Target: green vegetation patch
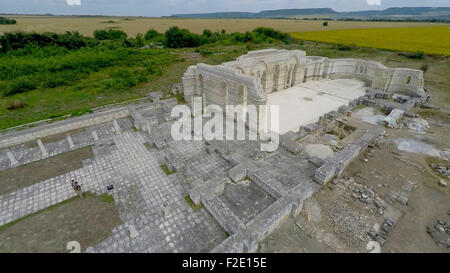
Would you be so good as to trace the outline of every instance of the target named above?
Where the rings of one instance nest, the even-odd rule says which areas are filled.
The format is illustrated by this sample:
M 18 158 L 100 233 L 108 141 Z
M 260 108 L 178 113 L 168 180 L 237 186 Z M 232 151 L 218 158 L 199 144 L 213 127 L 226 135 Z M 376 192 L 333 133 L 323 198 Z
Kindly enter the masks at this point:
M 106 193 L 102 194 L 99 196 L 102 201 L 106 203 L 109 203 L 114 204 L 114 200 L 113 196 Z
M 358 104 L 360 105 L 357 105 L 352 109 L 353 111 L 362 109 L 367 107 L 367 106 L 363 104 Z
M 3 24 L 15 24 L 17 23 L 16 20 L 3 17 L 0 17 L 0 25 Z
M 84 88 L 78 85 L 80 80 L 89 78 L 93 74 L 110 68 L 105 77 L 94 85 L 98 91 L 119 90 L 125 90 L 147 81 L 153 77 L 162 75 L 164 68 L 172 61 L 172 57 L 167 50 L 159 49 L 153 49 L 137 50 L 112 44 L 106 44 L 93 47 L 87 47 L 76 50 L 68 50 L 57 47 L 48 47 L 44 49 L 34 48 L 27 48 L 30 52 L 21 56 L 17 50 L 0 56 L 0 84 L 4 96 L 10 96 L 40 88 L 48 89 L 48 93 L 55 88 L 65 86 L 75 86 L 74 92 Z
M 150 144 L 146 142 L 145 141 L 144 146 L 148 149 L 146 150 L 151 150 L 153 147 L 154 146 Z
M 173 98 L 177 99 L 177 103 L 180 104 L 186 104 L 186 102 L 184 98 L 184 94 L 180 93 L 182 94 L 178 94 L 174 95 L 172 94 L 163 98 L 165 99 L 169 99 Z
M 66 116 L 77 116 L 88 112 L 95 107 L 140 97 L 144 95 L 144 86 L 147 82 L 160 81 L 154 86 L 159 87 L 163 81 L 159 80 L 169 68 L 178 72 L 178 67 L 183 71 L 188 66 L 201 61 L 191 55 L 178 56 L 185 50 L 170 50 L 169 48 L 208 46 L 212 47 L 221 46 L 236 46 L 241 49 L 232 51 L 228 49 L 225 54 L 206 48 L 201 49 L 202 55 L 211 57 L 211 61 L 206 60 L 207 63 L 223 62 L 263 44 L 288 44 L 291 40 L 290 35 L 268 28 L 258 28 L 250 32 L 240 33 L 213 32 L 207 29 L 201 34 L 196 34 L 184 29 L 173 27 L 163 34 L 151 29 L 145 35 L 140 33 L 130 38 L 123 30 L 103 29 L 95 31 L 93 37 L 86 37 L 77 32 L 55 33 L 9 32 L 0 35 L 0 98 L 0 129 L 11 127 L 35 121 Z M 165 77 L 164 86 L 169 86 L 174 78 L 170 75 Z M 178 103 L 185 103 L 182 95 L 176 95 Z M 177 69 L 169 67 L 176 62 Z M 14 101 L 22 101 L 20 105 L 13 104 Z
M 204 207 L 203 206 L 202 204 L 198 205 L 197 205 L 193 202 L 189 196 L 185 196 L 184 198 L 185 200 L 193 210 L 194 211 L 196 211 Z
M 168 177 L 170 175 L 176 173 L 175 169 L 174 171 L 169 171 L 166 165 L 164 164 L 160 166 L 161 168 Z
M 424 118 L 428 118 L 436 120 L 441 121 L 448 124 L 450 123 L 450 115 L 447 113 L 443 111 L 435 109 L 415 109 L 415 112 Z

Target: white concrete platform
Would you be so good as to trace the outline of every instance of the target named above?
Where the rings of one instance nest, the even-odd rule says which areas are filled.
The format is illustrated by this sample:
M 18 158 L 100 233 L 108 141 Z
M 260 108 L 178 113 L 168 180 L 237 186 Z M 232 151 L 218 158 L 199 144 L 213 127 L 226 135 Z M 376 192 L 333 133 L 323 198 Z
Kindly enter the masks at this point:
M 311 81 L 297 85 L 293 87 L 269 94 L 267 100 L 267 105 L 279 105 L 280 122 L 279 127 L 281 134 L 291 131 L 298 131 L 299 127 L 318 121 L 319 117 L 331 111 L 336 110 L 343 105 L 348 105 L 350 101 L 365 94 L 365 83 L 354 79 L 337 79 L 335 80 L 329 80 Z

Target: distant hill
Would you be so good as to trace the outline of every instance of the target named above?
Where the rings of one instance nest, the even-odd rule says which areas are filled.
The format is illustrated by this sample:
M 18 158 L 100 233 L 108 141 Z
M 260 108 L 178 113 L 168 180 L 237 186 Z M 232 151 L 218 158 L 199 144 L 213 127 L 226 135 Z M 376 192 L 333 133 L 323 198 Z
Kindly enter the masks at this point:
M 291 9 L 267 10 L 256 13 L 248 12 L 223 12 L 209 13 L 187 14 L 174 14 L 173 17 L 186 18 L 309 18 L 313 17 L 337 19 L 353 18 L 358 19 L 410 19 L 450 19 L 450 7 L 402 7 L 398 8 L 389 8 L 385 10 L 373 10 L 349 12 L 337 12 L 329 8 L 303 9 Z
M 329 8 L 317 8 L 315 9 L 289 9 L 271 10 L 267 10 L 256 13 L 248 12 L 222 12 L 210 13 L 188 14 L 177 14 L 171 15 L 175 17 L 188 18 L 266 18 L 289 17 L 299 15 L 323 15 L 334 14 L 338 13 Z
M 341 12 L 340 15 L 344 17 L 399 17 L 397 16 L 424 18 L 438 18 L 442 16 L 450 16 L 450 7 L 404 7 L 402 8 L 391 8 L 384 10 L 357 11 L 355 12 Z

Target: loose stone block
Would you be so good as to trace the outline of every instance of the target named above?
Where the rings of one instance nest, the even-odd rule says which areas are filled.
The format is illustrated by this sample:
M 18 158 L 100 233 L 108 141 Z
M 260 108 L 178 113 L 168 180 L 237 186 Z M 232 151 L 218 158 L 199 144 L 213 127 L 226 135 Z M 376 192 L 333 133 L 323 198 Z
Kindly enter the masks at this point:
M 153 92 L 148 94 L 148 96 L 153 102 L 157 102 L 161 99 L 163 95 L 162 92 L 158 91 L 157 92 Z
M 7 155 L 10 161 L 11 166 L 17 165 L 19 163 L 15 158 L 12 152 L 10 150 L 9 152 L 8 150 Z
M 99 139 L 97 132 L 94 130 L 93 129 L 92 134 L 93 138 L 96 143 L 97 141 L 98 143 Z
M 41 140 L 42 139 L 38 139 L 37 142 L 42 154 L 42 156 L 47 156 L 48 154 L 48 153 L 44 145 Z
M 146 132 L 150 134 L 151 132 L 151 128 L 150 121 L 147 120 L 146 123 Z
M 69 145 L 70 150 L 71 149 L 74 149 L 75 147 L 74 142 L 73 144 L 73 140 L 71 136 L 67 136 L 66 138 Z
M 115 121 L 114 119 L 113 124 L 116 134 L 120 134 L 121 132 L 120 126 L 119 125 L 116 119 Z
M 232 181 L 236 183 L 242 180 L 246 177 L 247 173 L 247 169 L 245 166 L 239 165 L 238 165 L 229 170 L 229 176 Z

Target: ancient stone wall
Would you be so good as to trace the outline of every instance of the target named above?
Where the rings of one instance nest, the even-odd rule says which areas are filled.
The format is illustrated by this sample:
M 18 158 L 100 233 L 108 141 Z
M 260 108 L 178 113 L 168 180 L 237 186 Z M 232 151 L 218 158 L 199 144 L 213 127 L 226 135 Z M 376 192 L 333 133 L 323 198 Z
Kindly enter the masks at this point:
M 305 51 L 295 50 L 285 50 L 267 49 L 265 50 L 251 51 L 246 55 L 244 55 L 236 59 L 236 61 L 224 63 L 223 65 L 237 70 L 239 73 L 253 77 L 256 77 L 261 84 L 265 94 L 291 87 L 303 81 L 303 74 L 306 55 Z
M 19 131 L 9 131 L 2 134 L 0 141 L 0 148 L 4 148 L 15 145 L 53 135 L 67 132 L 73 130 L 88 127 L 122 118 L 129 115 L 128 109 L 125 107 L 120 107 L 110 110 L 108 110 L 69 119 L 42 126 Z
M 422 96 L 425 94 L 423 88 L 423 72 L 419 70 L 408 69 L 404 68 L 389 68 L 378 62 L 356 59 L 330 59 L 322 57 L 310 56 L 306 58 L 305 74 L 304 81 L 317 80 L 328 78 L 334 79 L 339 78 L 354 78 L 366 82 L 370 87 L 387 92 L 392 92 L 404 93 L 411 96 Z
M 199 64 L 188 68 L 182 79 L 183 89 L 185 100 L 190 102 L 193 96 L 202 96 L 203 107 L 209 104 L 214 104 L 222 106 L 229 105 L 246 105 L 250 104 L 257 105 L 265 104 L 267 94 L 288 88 L 300 83 L 312 80 L 347 78 L 353 78 L 366 82 L 369 87 L 391 93 L 403 93 L 415 97 L 424 95 L 423 82 L 423 71 L 401 68 L 389 68 L 378 62 L 356 59 L 330 59 L 318 56 L 306 56 L 306 52 L 299 50 L 288 50 L 266 49 L 265 50 L 251 51 L 233 61 L 214 66 Z

